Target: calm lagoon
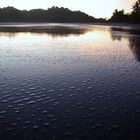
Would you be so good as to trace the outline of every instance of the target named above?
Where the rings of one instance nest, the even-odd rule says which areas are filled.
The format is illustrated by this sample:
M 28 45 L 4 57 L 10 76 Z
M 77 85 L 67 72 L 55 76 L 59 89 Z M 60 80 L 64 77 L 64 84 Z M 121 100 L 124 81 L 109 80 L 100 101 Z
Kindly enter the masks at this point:
M 0 139 L 3 140 L 26 140 L 24 139 L 34 140 L 38 139 L 43 140 L 52 140 L 56 139 L 61 140 L 97 140 L 101 139 L 108 140 L 133 140 L 140 136 L 139 129 L 140 131 L 140 28 L 133 26 L 108 26 L 81 24 L 10 24 L 8 25 L 0 25 Z

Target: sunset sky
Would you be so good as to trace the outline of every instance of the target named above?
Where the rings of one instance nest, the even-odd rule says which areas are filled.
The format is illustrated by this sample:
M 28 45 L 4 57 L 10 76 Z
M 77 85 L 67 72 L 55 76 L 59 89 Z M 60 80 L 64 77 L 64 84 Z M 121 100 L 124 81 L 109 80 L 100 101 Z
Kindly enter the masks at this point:
M 130 12 L 133 4 L 136 0 L 0 0 L 0 7 L 13 6 L 19 9 L 30 9 L 41 8 L 46 9 L 54 5 L 55 6 L 60 6 L 68 8 L 72 10 L 80 10 L 87 13 L 88 14 L 98 18 L 105 18 L 105 17 L 109 18 L 114 10 L 115 9 L 125 9 L 126 12 Z

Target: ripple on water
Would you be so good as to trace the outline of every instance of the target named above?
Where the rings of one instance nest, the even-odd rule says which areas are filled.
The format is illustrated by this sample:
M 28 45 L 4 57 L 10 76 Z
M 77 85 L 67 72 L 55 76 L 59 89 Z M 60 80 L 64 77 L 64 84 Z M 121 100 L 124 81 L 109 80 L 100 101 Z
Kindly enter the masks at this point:
M 78 36 L 58 36 L 58 39 L 54 34 L 53 40 L 49 41 L 51 37 L 46 34 L 32 34 L 22 33 L 22 35 L 16 35 L 8 39 L 8 36 L 0 36 L 0 65 L 0 139 L 6 136 L 11 139 L 24 139 L 27 137 L 48 137 L 51 139 L 88 139 L 90 140 L 100 138 L 108 139 L 109 138 L 115 138 L 119 135 L 128 139 L 136 135 L 139 137 L 139 129 L 140 108 L 139 110 L 140 90 L 139 86 L 140 80 L 140 68 L 138 59 L 139 55 L 138 50 L 139 43 L 135 37 L 128 31 L 128 37 L 124 32 L 121 34 L 109 27 L 98 27 L 98 30 L 94 26 L 94 31 Z M 121 39 L 116 38 L 113 41 L 114 34 L 119 35 Z M 25 41 L 27 37 L 31 37 L 30 43 Z M 99 39 L 95 40 L 95 32 Z M 42 44 L 47 44 L 47 47 L 38 47 L 41 46 L 45 46 Z M 36 45 L 36 48 L 33 43 L 33 41 Z

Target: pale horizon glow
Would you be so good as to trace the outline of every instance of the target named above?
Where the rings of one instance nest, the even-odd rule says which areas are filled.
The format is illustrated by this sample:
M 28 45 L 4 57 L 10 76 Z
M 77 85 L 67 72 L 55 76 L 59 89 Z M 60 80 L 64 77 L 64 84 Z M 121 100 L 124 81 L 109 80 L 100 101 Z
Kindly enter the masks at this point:
M 133 3 L 137 0 L 85 0 L 87 1 L 81 0 L 0 0 L 0 7 L 12 6 L 14 7 L 22 10 L 25 9 L 27 10 L 40 8 L 47 9 L 50 7 L 55 6 L 63 7 L 68 8 L 72 10 L 79 10 L 97 18 L 107 18 L 111 17 L 112 13 L 113 13 L 114 9 L 118 9 L 120 10 L 124 9 L 126 13 L 127 12 L 129 12 L 133 9 L 132 8 Z

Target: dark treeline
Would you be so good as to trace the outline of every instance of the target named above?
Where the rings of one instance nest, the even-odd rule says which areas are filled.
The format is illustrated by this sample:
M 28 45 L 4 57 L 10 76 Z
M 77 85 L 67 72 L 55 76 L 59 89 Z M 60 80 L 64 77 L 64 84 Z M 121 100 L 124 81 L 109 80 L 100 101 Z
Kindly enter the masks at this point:
M 121 23 L 140 23 L 140 0 L 137 0 L 133 6 L 132 8 L 133 8 L 132 12 L 127 14 L 122 10 L 120 11 L 116 9 L 113 13 L 112 17 L 107 21 L 107 20 L 100 18 L 102 19 L 97 19 L 83 12 L 79 11 L 72 11 L 67 8 L 53 6 L 53 7 L 46 9 L 48 10 L 40 9 L 33 9 L 28 11 L 26 10 L 19 10 L 13 7 L 10 7 L 0 8 L 0 22 L 61 22 L 80 22 L 85 23 L 102 22 Z
M 28 10 L 19 10 L 13 7 L 10 7 L 0 8 L 0 22 L 93 22 L 98 21 L 98 20 L 91 16 L 90 16 L 83 12 L 79 11 L 72 11 L 67 8 L 65 8 L 61 7 L 61 8 L 53 6 L 52 8 L 48 8 L 47 10 L 41 9 L 35 9 L 27 11 Z M 99 20 L 102 21 L 102 19 Z
M 117 23 L 115 22 L 122 23 L 140 23 L 140 0 L 137 0 L 133 6 L 132 8 L 133 8 L 132 12 L 127 14 L 125 14 L 124 10 L 120 10 L 120 11 L 116 9 L 113 14 L 111 18 L 110 17 L 109 22 L 113 22 Z

